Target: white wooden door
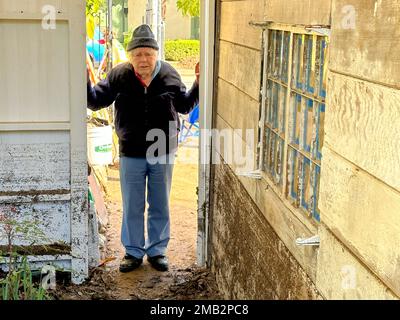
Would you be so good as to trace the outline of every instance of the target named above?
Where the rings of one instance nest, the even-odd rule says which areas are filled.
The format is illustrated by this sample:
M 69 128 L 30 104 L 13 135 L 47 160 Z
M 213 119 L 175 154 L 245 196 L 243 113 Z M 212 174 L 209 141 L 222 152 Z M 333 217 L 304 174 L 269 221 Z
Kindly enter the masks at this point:
M 72 271 L 72 278 L 75 283 L 81 283 L 88 274 L 88 256 L 87 247 L 88 239 L 86 128 L 85 13 L 85 1 L 77 0 L 0 0 L 0 39 L 2 43 L 0 53 L 0 165 L 0 207 L 4 211 L 11 205 L 16 208 L 18 219 L 38 221 L 38 228 L 42 230 L 45 236 L 35 245 L 44 245 L 48 250 L 38 251 L 35 246 L 36 257 L 33 259 L 39 263 L 53 261 Z M 29 238 L 17 238 L 15 243 L 28 248 L 33 246 Z M 4 245 L 4 238 L 0 243 Z

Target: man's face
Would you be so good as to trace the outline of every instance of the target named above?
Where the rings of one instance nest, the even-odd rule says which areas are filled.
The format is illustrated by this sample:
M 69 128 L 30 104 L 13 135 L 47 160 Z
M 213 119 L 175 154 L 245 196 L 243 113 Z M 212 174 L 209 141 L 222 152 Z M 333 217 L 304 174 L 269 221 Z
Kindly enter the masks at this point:
M 155 69 L 157 58 L 157 53 L 156 49 L 143 47 L 144 48 L 137 48 L 132 51 L 131 56 L 131 62 L 135 70 L 141 77 L 145 79 L 151 76 Z

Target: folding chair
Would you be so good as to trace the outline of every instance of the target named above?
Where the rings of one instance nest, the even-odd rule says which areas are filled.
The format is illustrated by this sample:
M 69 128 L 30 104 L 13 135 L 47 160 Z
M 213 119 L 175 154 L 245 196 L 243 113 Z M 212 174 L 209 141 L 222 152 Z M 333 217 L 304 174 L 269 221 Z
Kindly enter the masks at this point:
M 197 105 L 189 114 L 187 118 L 181 117 L 181 124 L 179 138 L 179 143 L 181 143 L 185 141 L 187 137 L 192 136 L 198 136 L 199 134 L 199 122 L 198 124 L 199 116 L 199 105 Z

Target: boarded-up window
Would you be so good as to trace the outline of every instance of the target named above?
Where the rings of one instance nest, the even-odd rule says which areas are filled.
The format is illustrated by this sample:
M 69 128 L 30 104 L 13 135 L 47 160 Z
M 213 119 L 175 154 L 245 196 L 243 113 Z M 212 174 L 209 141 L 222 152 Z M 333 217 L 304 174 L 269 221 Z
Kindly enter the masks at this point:
M 326 88 L 326 75 L 328 48 L 328 30 L 324 29 L 307 30 L 302 28 L 280 26 L 270 27 L 265 33 L 266 45 L 264 75 L 264 91 L 262 107 L 262 116 L 259 155 L 260 168 L 274 184 L 277 189 L 290 203 L 318 221 L 320 220 L 318 205 L 319 183 L 321 160 L 321 150 L 323 142 Z

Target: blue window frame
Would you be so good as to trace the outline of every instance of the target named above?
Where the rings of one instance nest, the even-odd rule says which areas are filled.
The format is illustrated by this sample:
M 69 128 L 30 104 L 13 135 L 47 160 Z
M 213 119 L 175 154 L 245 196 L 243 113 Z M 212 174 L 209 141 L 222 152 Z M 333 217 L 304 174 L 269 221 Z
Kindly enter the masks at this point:
M 262 126 L 260 132 L 264 135 L 260 138 L 262 154 L 262 163 L 261 168 L 282 193 L 283 197 L 289 200 L 294 207 L 301 210 L 316 221 L 320 221 L 318 201 L 324 129 L 325 111 L 327 59 L 328 51 L 328 36 L 322 33 L 307 30 L 301 31 L 297 28 L 274 26 L 266 31 L 266 73 L 263 77 L 265 84 L 265 93 L 262 117 Z

